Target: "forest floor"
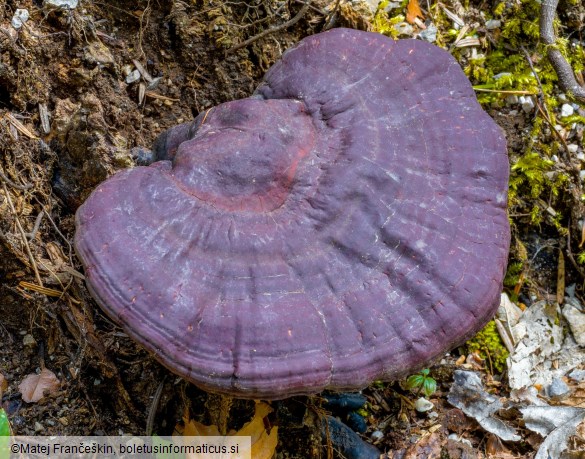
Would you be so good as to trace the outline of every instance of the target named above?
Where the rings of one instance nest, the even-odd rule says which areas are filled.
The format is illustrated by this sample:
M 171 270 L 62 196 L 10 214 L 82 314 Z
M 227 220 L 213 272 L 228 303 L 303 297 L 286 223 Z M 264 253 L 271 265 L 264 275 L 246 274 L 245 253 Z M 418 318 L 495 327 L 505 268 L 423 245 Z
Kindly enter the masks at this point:
M 504 288 L 509 298 L 524 311 L 543 309 L 549 320 L 542 333 L 561 337 L 557 346 L 527 370 L 532 378 L 532 392 L 511 387 L 509 376 L 514 362 L 492 323 L 476 340 L 455 350 L 418 378 L 438 385 L 427 397 L 434 407 L 423 413 L 414 408 L 421 391 L 408 389 L 406 382 L 376 383 L 363 391 L 369 402 L 359 411 L 368 426 L 362 437 L 391 458 L 447 457 L 452 458 L 530 458 L 538 454 L 561 454 L 567 458 L 585 457 L 585 383 L 583 351 L 570 336 L 583 332 L 585 268 L 583 194 L 585 108 L 560 89 L 538 34 L 539 3 L 534 0 L 421 2 L 418 10 L 414 1 L 372 2 L 314 0 L 304 14 L 288 27 L 277 27 L 298 15 L 304 2 L 267 0 L 235 1 L 196 0 L 180 1 L 68 0 L 69 8 L 50 6 L 59 0 L 7 0 L 0 3 L 0 349 L 0 395 L 13 432 L 20 435 L 121 435 L 170 434 L 186 415 L 205 424 L 207 394 L 168 372 L 102 313 L 83 284 L 83 270 L 72 249 L 75 210 L 99 183 L 120 169 L 135 166 L 132 147 L 150 146 L 159 133 L 220 103 L 249 96 L 281 53 L 304 37 L 339 26 L 382 32 L 397 39 L 424 38 L 450 51 L 468 75 L 483 106 L 507 134 L 511 169 L 509 211 L 512 227 L 512 249 Z M 276 458 L 340 457 L 306 415 L 324 413 L 319 396 L 295 398 L 274 404 L 270 420 L 279 426 Z M 557 26 L 560 46 L 583 83 L 585 8 L 581 1 L 561 1 Z M 19 386 L 26 377 L 44 370 L 50 370 L 59 384 L 48 382 L 45 396 L 25 403 Z M 253 402 L 236 402 L 231 410 L 230 427 L 238 429 L 254 415 Z M 470 370 L 481 376 L 482 388 L 453 383 L 455 371 Z M 490 401 L 473 412 L 464 396 L 453 396 L 457 389 Z M 279 28 L 239 49 L 231 48 L 274 27 Z M 546 431 L 547 416 L 565 420 Z M 545 407 L 539 415 L 529 411 L 535 406 Z

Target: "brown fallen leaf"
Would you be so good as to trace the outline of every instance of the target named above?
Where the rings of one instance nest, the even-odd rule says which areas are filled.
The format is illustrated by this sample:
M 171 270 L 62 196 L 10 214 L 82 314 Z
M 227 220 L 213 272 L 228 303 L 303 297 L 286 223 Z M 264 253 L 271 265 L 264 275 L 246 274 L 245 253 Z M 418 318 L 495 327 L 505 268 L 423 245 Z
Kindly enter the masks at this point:
M 406 19 L 408 23 L 413 24 L 416 22 L 416 18 L 419 18 L 424 21 L 424 17 L 418 2 L 418 0 L 409 0 L 407 6 L 407 10 Z
M 415 444 L 407 448 L 403 457 L 405 459 L 417 459 L 421 458 L 434 459 L 439 459 L 441 456 L 441 452 L 442 444 L 440 436 L 436 431 L 434 433 L 424 436 Z
M 0 375 L 0 399 L 2 399 L 3 392 L 7 389 L 8 385 L 8 382 L 5 377 L 1 372 Z
M 60 385 L 60 382 L 54 373 L 44 367 L 40 374 L 31 374 L 25 377 L 18 387 L 24 401 L 28 403 L 35 403 L 42 399 L 45 395 L 53 393 L 57 391 Z

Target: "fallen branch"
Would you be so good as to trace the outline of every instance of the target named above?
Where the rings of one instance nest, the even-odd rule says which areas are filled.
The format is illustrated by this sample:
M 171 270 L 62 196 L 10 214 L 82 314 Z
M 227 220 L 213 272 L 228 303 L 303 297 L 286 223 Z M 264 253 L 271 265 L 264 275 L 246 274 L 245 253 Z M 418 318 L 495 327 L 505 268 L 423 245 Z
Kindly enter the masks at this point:
M 560 51 L 556 47 L 556 39 L 553 27 L 553 22 L 559 0 L 543 0 L 541 5 L 540 24 L 540 38 L 547 46 L 547 56 L 557 74 L 561 88 L 566 92 L 572 95 L 581 102 L 585 102 L 585 88 L 579 85 L 575 77 L 573 70 Z

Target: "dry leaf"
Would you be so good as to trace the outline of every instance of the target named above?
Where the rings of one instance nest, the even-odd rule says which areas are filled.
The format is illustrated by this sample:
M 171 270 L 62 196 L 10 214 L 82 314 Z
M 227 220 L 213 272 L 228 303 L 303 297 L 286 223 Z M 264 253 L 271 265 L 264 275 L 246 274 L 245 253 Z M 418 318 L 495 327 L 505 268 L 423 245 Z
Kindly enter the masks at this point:
M 246 424 L 237 432 L 233 435 L 246 436 L 251 436 L 252 448 L 251 457 L 255 459 L 270 459 L 274 454 L 277 443 L 277 426 L 272 427 L 270 433 L 267 433 L 264 425 L 264 418 L 273 410 L 266 402 L 256 402 L 255 410 L 255 414 L 252 420 Z
M 488 457 L 495 457 L 501 459 L 513 459 L 515 456 L 511 453 L 509 449 L 505 447 L 500 439 L 496 435 L 492 434 L 488 434 L 488 438 L 486 444 L 485 450 Z
M 564 300 L 565 288 L 565 265 L 564 256 L 561 250 L 559 250 L 558 266 L 557 273 L 557 288 L 556 297 L 557 303 L 562 304 Z
M 406 19 L 408 23 L 413 24 L 415 23 L 417 17 L 424 21 L 424 17 L 419 5 L 418 0 L 409 0 L 407 7 Z
M 266 402 L 256 402 L 254 416 L 251 421 L 247 423 L 237 432 L 232 430 L 227 434 L 230 436 L 251 436 L 251 458 L 256 459 L 271 459 L 274 455 L 277 443 L 277 427 L 272 427 L 269 434 L 266 430 L 264 423 L 264 419 L 268 414 L 272 412 L 272 408 Z M 214 425 L 207 426 L 184 417 L 184 427 L 177 427 L 175 430 L 182 433 L 183 436 L 220 436 L 218 427 Z
M 403 457 L 405 459 L 410 459 L 427 458 L 432 459 L 441 457 L 441 440 L 439 434 L 435 432 L 429 435 L 423 436 L 416 444 L 412 445 L 407 448 Z
M 193 420 L 185 420 L 185 424 L 183 432 L 183 436 L 220 436 L 220 434 L 217 426 L 213 425 L 207 426 Z
M 60 382 L 53 372 L 45 368 L 38 374 L 30 374 L 22 381 L 18 387 L 24 401 L 28 403 L 35 403 L 42 399 L 47 394 L 56 392 L 59 388 Z
M 5 377 L 1 372 L 0 375 L 0 399 L 2 399 L 3 392 L 7 389 L 8 385 L 8 382 Z

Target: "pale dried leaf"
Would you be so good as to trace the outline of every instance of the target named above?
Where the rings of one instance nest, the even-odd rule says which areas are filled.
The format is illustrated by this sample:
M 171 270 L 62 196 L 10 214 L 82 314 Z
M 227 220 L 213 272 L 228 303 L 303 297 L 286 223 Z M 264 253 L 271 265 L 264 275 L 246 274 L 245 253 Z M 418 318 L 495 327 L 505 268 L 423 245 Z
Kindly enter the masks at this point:
M 448 401 L 454 406 L 460 409 L 468 416 L 473 418 L 487 431 L 496 435 L 504 441 L 520 441 L 521 437 L 516 434 L 515 430 L 493 415 L 503 407 L 501 401 L 493 395 L 488 393 L 483 387 L 481 380 L 477 374 L 472 372 L 457 370 L 454 374 L 454 382 L 448 395 Z
M 527 428 L 542 435 L 545 439 L 538 449 L 535 459 L 546 459 L 550 457 L 560 457 L 561 453 L 567 448 L 567 441 L 570 436 L 574 435 L 577 427 L 585 418 L 585 409 L 572 407 L 540 406 L 530 406 L 532 407 L 521 408 L 525 424 Z
M 536 385 L 547 387 L 555 377 L 562 377 L 573 369 L 577 368 L 585 362 L 585 350 L 579 347 L 573 338 L 557 319 L 560 314 L 560 308 L 555 305 L 549 305 L 544 300 L 534 304 L 524 312 L 517 325 L 512 328 L 512 332 L 516 345 L 513 353 L 507 359 L 509 385 L 513 389 L 519 389 Z M 565 300 L 565 304 L 569 304 L 569 300 Z
M 28 403 L 35 403 L 42 399 L 45 395 L 53 393 L 57 391 L 60 385 L 60 381 L 53 372 L 45 368 L 38 374 L 30 374 L 22 381 L 18 387 L 24 401 Z

